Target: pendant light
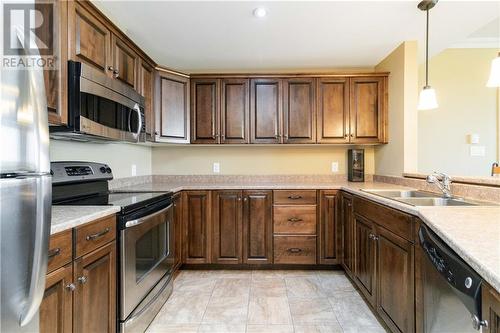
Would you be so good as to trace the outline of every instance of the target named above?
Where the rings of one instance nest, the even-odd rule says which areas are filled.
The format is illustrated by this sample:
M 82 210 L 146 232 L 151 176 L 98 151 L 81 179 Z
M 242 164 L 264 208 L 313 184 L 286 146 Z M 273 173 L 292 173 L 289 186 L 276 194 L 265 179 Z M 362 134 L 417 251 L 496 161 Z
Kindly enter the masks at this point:
M 425 85 L 420 93 L 419 97 L 418 110 L 429 110 L 434 109 L 438 107 L 435 90 L 428 84 L 428 78 L 429 46 L 429 10 L 435 6 L 438 0 L 424 0 L 419 3 L 417 7 L 421 10 L 426 12 L 426 52 L 425 75 Z
M 488 81 L 486 85 L 488 87 L 500 87 L 500 52 L 496 58 L 492 60 L 490 74 Z

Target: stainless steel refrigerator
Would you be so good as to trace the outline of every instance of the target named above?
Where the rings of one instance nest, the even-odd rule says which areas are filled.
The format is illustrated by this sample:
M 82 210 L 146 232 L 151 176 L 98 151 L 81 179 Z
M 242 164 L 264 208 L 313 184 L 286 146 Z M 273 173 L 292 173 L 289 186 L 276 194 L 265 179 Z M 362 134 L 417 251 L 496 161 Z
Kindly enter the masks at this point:
M 45 288 L 45 276 L 47 268 L 47 256 L 51 214 L 51 185 L 49 151 L 49 138 L 46 101 L 43 72 L 40 68 L 33 67 L 28 69 L 1 69 L 0 124 L 0 237 L 1 244 L 0 261 L 0 282 L 1 286 L 0 301 L 0 332 L 14 333 L 19 332 L 39 332 L 39 308 Z M 30 49 L 29 54 L 39 57 Z M 20 54 L 29 52 L 21 49 Z

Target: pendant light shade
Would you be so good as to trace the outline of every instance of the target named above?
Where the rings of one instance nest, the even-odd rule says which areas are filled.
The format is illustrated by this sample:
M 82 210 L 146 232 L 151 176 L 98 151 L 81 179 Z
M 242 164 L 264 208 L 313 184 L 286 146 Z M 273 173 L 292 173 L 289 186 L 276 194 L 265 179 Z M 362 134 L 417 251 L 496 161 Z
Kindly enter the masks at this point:
M 419 97 L 418 110 L 430 110 L 438 108 L 438 105 L 435 90 L 429 85 L 428 80 L 429 75 L 428 73 L 429 51 L 428 53 L 429 47 L 429 10 L 435 6 L 438 0 L 424 0 L 419 3 L 417 7 L 421 10 L 426 12 L 426 52 L 425 75 L 425 85 L 420 93 Z
M 488 81 L 486 85 L 488 87 L 500 87 L 500 52 L 496 58 L 492 60 L 490 74 Z

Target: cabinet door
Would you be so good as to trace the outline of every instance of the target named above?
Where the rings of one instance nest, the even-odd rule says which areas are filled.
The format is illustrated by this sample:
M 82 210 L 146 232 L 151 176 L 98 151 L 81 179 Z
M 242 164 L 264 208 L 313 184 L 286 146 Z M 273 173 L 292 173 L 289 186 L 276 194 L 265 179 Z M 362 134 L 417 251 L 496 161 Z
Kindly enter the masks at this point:
M 317 143 L 349 143 L 349 78 L 320 78 L 318 81 L 318 99 L 317 103 L 318 107 L 317 118 Z
M 173 216 L 174 226 L 174 269 L 177 269 L 182 263 L 182 204 L 181 193 L 175 193 L 173 200 L 173 204 L 174 212 L 173 210 L 174 218 Z
M 154 68 L 146 62 L 142 60 L 140 60 L 138 79 L 138 90 L 140 94 L 144 97 L 145 101 L 144 109 L 146 134 L 149 140 L 154 139 L 155 138 L 154 131 L 155 116 L 153 107 L 154 93 Z
M 212 192 L 213 196 L 213 219 L 213 244 L 213 263 L 226 263 L 237 264 L 242 262 L 242 202 L 241 191 L 224 190 L 222 191 L 216 191 Z
M 183 76 L 160 72 L 159 77 L 159 91 L 157 95 L 158 101 L 156 105 L 157 110 L 156 114 L 157 118 L 157 134 L 156 139 L 161 142 L 184 143 L 189 143 L 189 79 Z
M 224 79 L 222 82 L 221 107 L 221 134 L 220 143 L 249 143 L 249 81 L 246 79 Z
M 350 143 L 377 143 L 385 141 L 386 125 L 386 87 L 385 89 L 386 81 L 384 77 L 361 77 L 350 79 Z
M 113 76 L 117 79 L 134 88 L 137 90 L 137 75 L 139 63 L 139 57 L 135 51 L 128 45 L 118 37 L 112 34 L 112 46 L 113 68 Z
M 482 319 L 488 321 L 488 327 L 483 326 L 482 331 L 484 333 L 500 333 L 500 294 L 490 286 L 485 284 L 482 290 Z
M 282 126 L 281 122 L 282 106 L 282 80 L 278 79 L 252 79 L 251 84 L 250 115 L 250 137 L 251 143 L 282 143 Z
M 79 2 L 73 1 L 68 1 L 69 49 L 69 53 L 71 60 L 84 62 L 92 66 L 102 72 L 111 75 L 113 71 L 109 71 L 108 66 L 112 66 L 112 61 L 110 60 L 111 48 L 111 31 L 99 20 L 96 12 L 89 9 Z
M 319 242 L 319 264 L 339 264 L 339 255 L 341 236 L 341 227 L 337 220 L 337 191 L 324 191 L 320 191 L 320 205 Z
M 268 190 L 248 190 L 243 192 L 243 262 L 247 264 L 271 264 L 273 261 L 273 248 L 272 203 L 272 191 Z
M 210 263 L 210 219 L 211 215 L 210 198 L 210 191 L 188 191 L 183 193 L 183 221 L 184 239 L 183 256 L 184 262 L 188 264 L 205 263 Z
M 291 79 L 285 80 L 283 85 L 284 95 L 283 111 L 284 119 L 283 127 L 284 143 L 316 143 L 316 110 L 315 79 L 311 78 L 302 78 L 300 79 Z
M 356 283 L 361 291 L 365 296 L 372 306 L 375 306 L 376 289 L 375 281 L 376 277 L 375 275 L 376 267 L 375 257 L 376 253 L 375 250 L 376 244 L 373 238 L 375 234 L 374 226 L 372 222 L 365 219 L 357 215 L 354 215 L 354 224 L 355 228 L 354 239 L 354 245 L 355 267 L 354 274 Z
M 377 304 L 377 312 L 393 332 L 414 332 L 414 315 L 415 311 L 414 294 L 414 248 L 412 243 L 382 228 L 377 227 L 377 279 L 376 277 L 378 291 Z
M 355 259 L 354 254 L 354 225 L 352 201 L 352 196 L 344 192 L 343 191 L 341 198 L 342 206 L 341 211 L 342 227 L 342 231 L 343 235 L 342 240 L 343 257 L 342 263 L 345 270 L 347 274 L 353 277 L 354 271 L 354 263 Z
M 76 333 L 91 332 L 116 332 L 116 243 L 114 241 L 92 252 L 81 257 L 74 262 L 74 279 L 76 287 L 74 297 L 74 330 Z
M 46 276 L 46 287 L 41 305 L 39 310 L 40 316 L 40 324 L 39 328 L 41 333 L 68 333 L 72 332 L 73 316 L 73 311 L 72 302 L 73 298 L 72 283 L 73 277 L 72 265 L 71 263 L 52 272 Z
M 219 109 L 220 79 L 191 79 L 191 143 L 197 143 L 206 144 L 219 143 L 219 135 L 220 131 L 219 124 Z

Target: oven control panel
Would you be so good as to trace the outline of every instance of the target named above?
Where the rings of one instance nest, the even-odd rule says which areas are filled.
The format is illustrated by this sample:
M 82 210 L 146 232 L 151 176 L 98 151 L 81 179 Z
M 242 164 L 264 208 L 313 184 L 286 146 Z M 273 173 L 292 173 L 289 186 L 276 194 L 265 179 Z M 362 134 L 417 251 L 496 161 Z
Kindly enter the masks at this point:
M 85 181 L 105 181 L 113 179 L 112 169 L 107 164 L 92 162 L 65 161 L 63 162 L 51 162 L 52 183 L 54 184 L 73 183 Z

